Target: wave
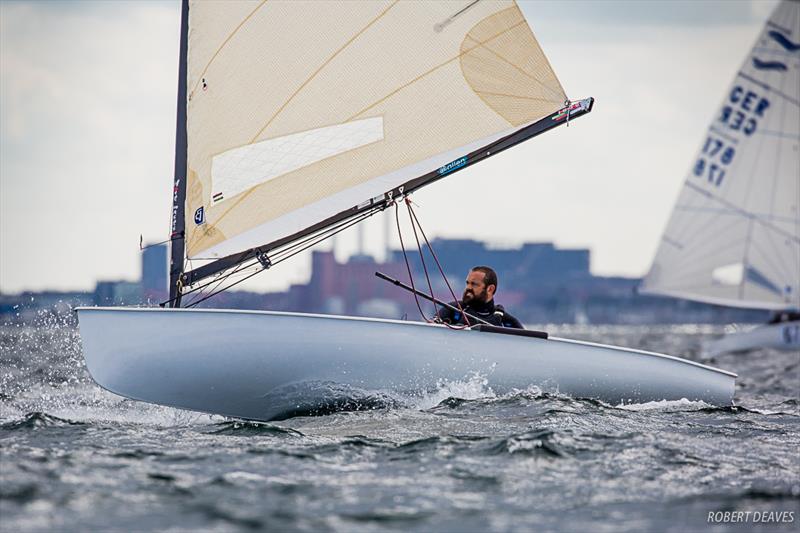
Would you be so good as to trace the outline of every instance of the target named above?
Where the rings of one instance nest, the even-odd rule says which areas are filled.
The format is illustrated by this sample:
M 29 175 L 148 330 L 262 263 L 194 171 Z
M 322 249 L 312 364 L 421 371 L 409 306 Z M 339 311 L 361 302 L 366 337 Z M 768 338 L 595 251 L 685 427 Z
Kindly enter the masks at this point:
M 210 434 L 220 435 L 243 436 L 247 437 L 252 436 L 267 436 L 290 437 L 304 437 L 302 433 L 293 429 L 280 427 L 270 424 L 261 422 L 237 420 L 232 420 L 213 424 Z
M 37 429 L 53 427 L 84 426 L 87 425 L 84 423 L 58 417 L 42 412 L 33 412 L 25 415 L 21 418 L 0 424 L 0 430 L 7 431 L 11 431 Z

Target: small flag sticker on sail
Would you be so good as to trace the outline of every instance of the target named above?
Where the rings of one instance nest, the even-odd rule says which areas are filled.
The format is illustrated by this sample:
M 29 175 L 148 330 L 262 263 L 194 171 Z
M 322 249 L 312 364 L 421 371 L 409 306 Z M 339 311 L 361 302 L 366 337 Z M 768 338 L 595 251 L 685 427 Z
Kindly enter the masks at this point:
M 223 194 L 224 193 L 220 192 L 213 195 L 212 200 L 213 203 L 217 203 L 223 200 Z

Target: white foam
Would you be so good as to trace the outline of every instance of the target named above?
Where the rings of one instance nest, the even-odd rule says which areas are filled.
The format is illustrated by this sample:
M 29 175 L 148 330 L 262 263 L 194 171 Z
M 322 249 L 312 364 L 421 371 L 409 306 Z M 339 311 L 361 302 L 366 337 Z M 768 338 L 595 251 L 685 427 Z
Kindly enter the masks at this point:
M 452 381 L 443 379 L 437 381 L 436 389 L 431 392 L 424 392 L 421 398 L 416 401 L 414 407 L 418 409 L 428 409 L 437 405 L 448 398 L 457 398 L 467 400 L 471 400 L 498 397 L 495 393 L 488 385 L 488 381 L 487 377 L 477 372 L 473 372 L 461 380 Z
M 653 410 L 670 411 L 674 410 L 678 411 L 693 410 L 697 410 L 714 407 L 702 401 L 692 401 L 685 398 L 678 400 L 664 400 L 639 403 L 631 403 L 629 404 L 621 403 L 613 407 L 632 411 L 649 411 Z

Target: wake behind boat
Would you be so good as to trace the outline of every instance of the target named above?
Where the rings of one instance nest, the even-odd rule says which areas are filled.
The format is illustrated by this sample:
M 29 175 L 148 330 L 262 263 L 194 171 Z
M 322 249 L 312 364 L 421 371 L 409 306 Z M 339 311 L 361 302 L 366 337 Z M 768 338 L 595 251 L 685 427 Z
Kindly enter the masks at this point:
M 438 325 L 301 314 L 179 309 L 191 307 L 390 207 L 432 182 L 453 176 L 478 162 L 585 115 L 592 111 L 593 99 L 570 101 L 516 3 L 505 0 L 465 0 L 457 2 L 183 2 L 175 166 L 170 240 L 169 309 L 81 308 L 78 312 L 85 361 L 94 380 L 109 391 L 138 400 L 237 417 L 263 420 L 284 417 L 325 403 L 332 393 L 422 394 L 443 380 L 457 381 L 477 372 L 497 392 L 536 387 L 614 403 L 687 398 L 725 406 L 732 403 L 735 375 L 668 356 L 613 347 L 482 330 L 456 330 Z
M 499 394 L 536 387 L 544 391 L 600 400 L 610 404 L 687 399 L 718 405 L 731 405 L 734 392 L 735 374 L 666 355 L 557 338 L 522 336 L 518 330 L 499 333 L 403 321 L 259 311 L 83 308 L 78 310 L 86 363 L 93 378 L 107 390 L 130 398 L 192 410 L 265 421 L 290 417 L 299 413 L 323 412 L 333 406 L 356 408 L 359 398 L 414 398 L 433 391 L 443 383 L 463 381 L 479 375 L 493 392 Z

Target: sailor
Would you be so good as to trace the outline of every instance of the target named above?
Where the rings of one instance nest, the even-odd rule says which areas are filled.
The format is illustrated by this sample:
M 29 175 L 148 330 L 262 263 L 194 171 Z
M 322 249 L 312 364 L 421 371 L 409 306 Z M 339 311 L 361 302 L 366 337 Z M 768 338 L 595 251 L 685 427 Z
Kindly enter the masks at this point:
M 493 325 L 513 328 L 524 329 L 520 321 L 507 312 L 501 305 L 495 304 L 494 299 L 498 284 L 497 275 L 492 268 L 485 266 L 476 266 L 470 270 L 466 280 L 466 284 L 461 302 L 450 302 L 451 307 L 460 308 L 470 315 L 477 317 Z M 441 308 L 436 316 L 443 322 L 454 324 L 463 324 L 467 323 L 462 313 L 448 308 Z M 476 325 L 474 320 L 470 320 L 470 325 Z

